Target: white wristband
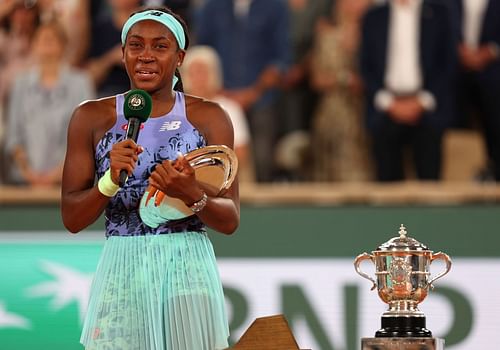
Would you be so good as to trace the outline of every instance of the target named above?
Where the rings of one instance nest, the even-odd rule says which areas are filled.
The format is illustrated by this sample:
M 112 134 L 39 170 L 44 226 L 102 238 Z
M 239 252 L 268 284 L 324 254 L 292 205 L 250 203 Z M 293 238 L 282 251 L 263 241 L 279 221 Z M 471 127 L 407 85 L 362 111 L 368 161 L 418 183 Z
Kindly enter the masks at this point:
M 120 187 L 112 181 L 110 169 L 108 169 L 103 176 L 99 179 L 98 184 L 98 188 L 101 193 L 105 196 L 109 197 L 113 197 L 119 191 Z

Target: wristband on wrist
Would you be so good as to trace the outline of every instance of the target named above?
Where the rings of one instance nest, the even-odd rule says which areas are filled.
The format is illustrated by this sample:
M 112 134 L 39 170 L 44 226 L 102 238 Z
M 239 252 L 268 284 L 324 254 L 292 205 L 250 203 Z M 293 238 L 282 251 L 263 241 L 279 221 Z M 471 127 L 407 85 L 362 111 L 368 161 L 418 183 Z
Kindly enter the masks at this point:
M 101 193 L 105 196 L 109 197 L 113 197 L 119 191 L 120 187 L 112 181 L 110 169 L 108 169 L 103 176 L 99 179 L 98 184 L 98 188 Z
M 189 207 L 190 210 L 194 212 L 192 213 L 197 213 L 201 211 L 207 204 L 208 200 L 208 197 L 206 193 L 204 191 L 201 199 L 190 206 Z

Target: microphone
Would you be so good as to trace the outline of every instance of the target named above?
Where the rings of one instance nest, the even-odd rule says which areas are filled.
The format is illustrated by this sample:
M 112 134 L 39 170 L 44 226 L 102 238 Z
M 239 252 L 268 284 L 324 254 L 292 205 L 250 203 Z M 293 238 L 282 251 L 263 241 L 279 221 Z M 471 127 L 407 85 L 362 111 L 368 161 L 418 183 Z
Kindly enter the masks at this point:
M 150 116 L 152 109 L 152 97 L 145 91 L 140 89 L 136 89 L 128 92 L 125 97 L 123 109 L 124 116 L 128 121 L 126 138 L 131 139 L 135 142 L 137 142 L 138 136 L 140 130 L 141 124 L 145 122 Z M 122 169 L 120 172 L 119 182 L 119 186 L 123 187 L 127 179 L 128 175 L 126 170 Z

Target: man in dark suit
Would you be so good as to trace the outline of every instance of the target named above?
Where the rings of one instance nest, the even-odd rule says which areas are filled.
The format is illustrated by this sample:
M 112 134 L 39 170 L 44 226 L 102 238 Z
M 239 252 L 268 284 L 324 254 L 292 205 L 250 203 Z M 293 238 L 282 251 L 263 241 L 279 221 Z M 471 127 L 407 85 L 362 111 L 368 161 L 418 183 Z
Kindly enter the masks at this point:
M 460 41 L 458 49 L 460 65 L 460 71 L 458 83 L 458 103 L 459 118 L 457 127 L 469 127 L 472 120 L 470 112 L 475 112 L 478 117 L 484 131 L 487 153 L 489 160 L 489 176 L 494 177 L 496 181 L 500 181 L 500 61 L 499 57 L 500 35 L 500 0 L 453 0 L 458 20 L 457 30 Z
M 436 180 L 440 178 L 441 164 L 441 143 L 444 129 L 449 126 L 451 118 L 451 95 L 452 79 L 455 69 L 456 42 L 449 8 L 438 0 L 390 0 L 385 3 L 371 8 L 363 18 L 360 66 L 366 89 L 366 122 L 372 138 L 377 177 L 378 181 L 397 181 L 405 179 L 404 154 L 407 146 L 411 147 L 416 175 L 421 180 Z

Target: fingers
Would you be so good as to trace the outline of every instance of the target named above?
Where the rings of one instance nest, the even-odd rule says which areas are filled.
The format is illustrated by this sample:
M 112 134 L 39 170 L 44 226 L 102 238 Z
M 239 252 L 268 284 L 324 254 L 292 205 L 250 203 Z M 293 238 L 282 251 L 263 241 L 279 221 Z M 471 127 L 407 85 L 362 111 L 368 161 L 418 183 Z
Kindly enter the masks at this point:
M 135 167 L 138 160 L 138 155 L 143 152 L 144 149 L 140 146 L 137 145 L 134 141 L 130 139 L 125 140 L 114 144 L 110 152 L 111 169 L 113 181 L 118 180 L 119 174 L 121 170 L 125 170 L 130 177 Z

